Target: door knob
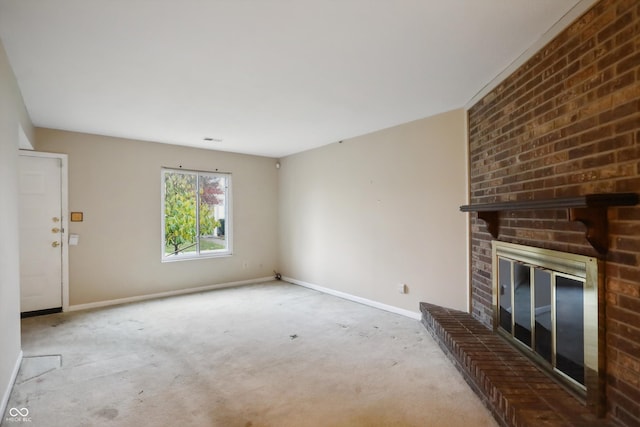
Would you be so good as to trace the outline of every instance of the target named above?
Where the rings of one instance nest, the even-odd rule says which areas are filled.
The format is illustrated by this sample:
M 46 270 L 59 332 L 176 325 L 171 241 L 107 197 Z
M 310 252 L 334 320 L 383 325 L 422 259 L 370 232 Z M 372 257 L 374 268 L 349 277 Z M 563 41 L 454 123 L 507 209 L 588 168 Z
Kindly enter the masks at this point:
M 59 233 L 60 231 L 60 229 L 56 227 L 55 227 L 51 229 L 52 233 Z
M 61 245 L 60 244 L 60 243 L 56 241 L 52 242 L 51 246 L 55 248 Z
M 52 220 L 55 224 L 56 223 L 60 221 L 61 220 L 57 217 L 53 217 Z

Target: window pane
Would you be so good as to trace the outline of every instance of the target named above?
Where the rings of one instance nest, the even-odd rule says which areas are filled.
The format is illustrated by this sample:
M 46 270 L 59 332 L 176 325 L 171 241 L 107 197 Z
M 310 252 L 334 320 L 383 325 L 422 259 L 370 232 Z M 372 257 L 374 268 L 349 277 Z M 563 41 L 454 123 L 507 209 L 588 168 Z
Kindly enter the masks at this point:
M 174 256 L 183 253 L 192 252 L 196 252 L 196 183 L 197 175 L 190 173 L 185 173 L 165 171 L 164 176 L 165 196 L 164 203 L 165 225 L 165 256 Z
M 556 368 L 563 372 L 584 386 L 584 314 L 583 310 L 584 304 L 583 282 L 560 276 L 556 276 Z
M 514 303 L 515 327 L 514 336 L 523 343 L 529 346 L 531 345 L 531 295 L 530 272 L 531 268 L 524 264 L 514 263 Z
M 502 328 L 510 333 L 512 332 L 511 323 L 511 262 L 505 259 L 500 258 L 499 261 L 499 309 L 499 324 Z
M 199 191 L 200 199 L 199 230 L 200 252 L 207 252 L 223 250 L 227 250 L 226 231 L 226 205 L 225 198 L 226 178 L 220 176 L 206 175 L 201 175 Z
M 535 298 L 535 351 L 542 357 L 550 363 L 552 363 L 552 337 L 551 333 L 552 329 L 551 324 L 551 272 L 539 268 L 534 268 Z

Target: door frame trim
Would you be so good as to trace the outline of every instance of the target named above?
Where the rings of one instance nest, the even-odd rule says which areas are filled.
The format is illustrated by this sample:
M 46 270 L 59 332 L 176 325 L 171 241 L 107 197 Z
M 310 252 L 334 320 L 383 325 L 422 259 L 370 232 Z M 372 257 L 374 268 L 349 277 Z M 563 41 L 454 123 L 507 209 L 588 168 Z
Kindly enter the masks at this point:
M 42 152 L 19 149 L 19 156 L 25 156 L 60 159 L 61 163 L 61 223 L 63 231 L 62 236 L 62 290 L 62 312 L 68 311 L 69 305 L 69 271 L 68 248 L 69 217 L 68 206 L 68 154 Z

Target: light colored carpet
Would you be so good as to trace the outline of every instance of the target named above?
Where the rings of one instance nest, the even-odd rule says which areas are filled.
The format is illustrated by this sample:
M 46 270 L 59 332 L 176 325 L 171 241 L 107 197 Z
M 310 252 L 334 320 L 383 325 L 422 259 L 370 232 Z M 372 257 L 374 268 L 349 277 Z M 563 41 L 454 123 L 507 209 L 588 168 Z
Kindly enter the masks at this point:
M 25 319 L 22 323 L 25 359 L 2 421 L 2 427 L 28 424 L 9 419 L 9 408 L 29 409 L 30 426 L 223 426 L 227 427 L 294 426 L 492 426 L 498 425 L 418 321 L 282 282 L 273 282 L 81 312 L 64 313 Z

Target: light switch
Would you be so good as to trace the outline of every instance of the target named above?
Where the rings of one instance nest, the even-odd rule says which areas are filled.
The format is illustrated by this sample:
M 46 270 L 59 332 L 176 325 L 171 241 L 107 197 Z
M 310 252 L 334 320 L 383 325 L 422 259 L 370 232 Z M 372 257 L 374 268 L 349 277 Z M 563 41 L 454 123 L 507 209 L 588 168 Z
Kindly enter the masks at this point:
M 70 234 L 69 237 L 69 245 L 72 246 L 78 245 L 79 241 L 79 235 L 77 234 Z

